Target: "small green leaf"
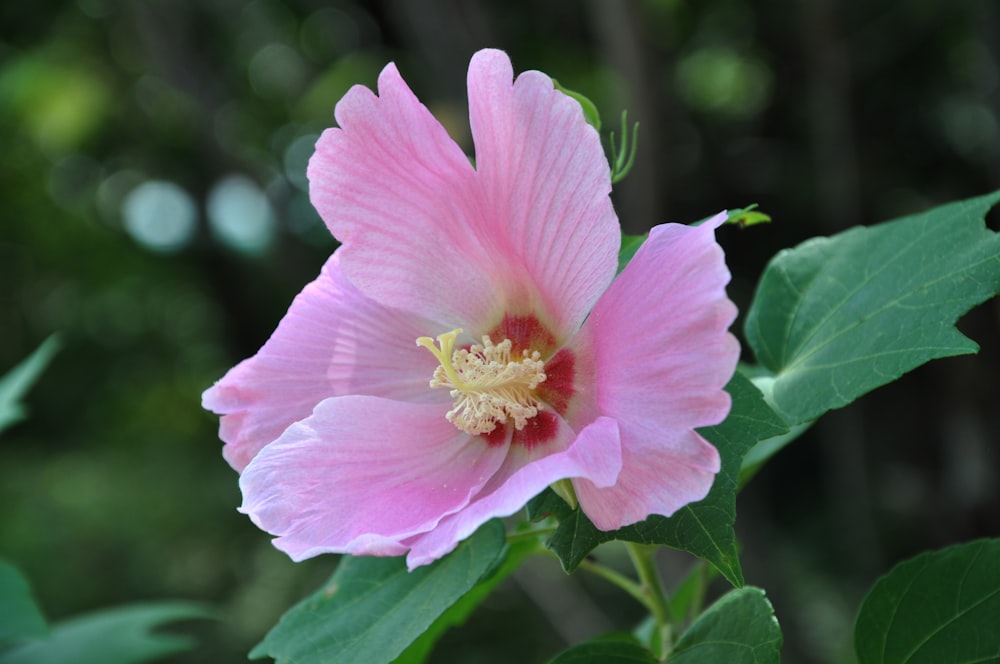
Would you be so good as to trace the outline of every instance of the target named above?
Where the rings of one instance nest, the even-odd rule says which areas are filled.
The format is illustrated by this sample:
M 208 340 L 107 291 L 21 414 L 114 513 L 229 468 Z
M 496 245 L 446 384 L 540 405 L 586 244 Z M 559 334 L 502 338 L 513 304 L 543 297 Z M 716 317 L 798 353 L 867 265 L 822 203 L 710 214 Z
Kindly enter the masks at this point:
M 559 525 L 547 544 L 560 559 L 565 570 L 572 571 L 599 544 L 613 539 L 669 546 L 687 551 L 710 562 L 736 587 L 743 584 L 733 528 L 735 521 L 735 503 L 742 457 L 757 441 L 784 433 L 788 428 L 765 403 L 759 391 L 741 373 L 736 373 L 726 389 L 732 397 L 733 406 L 729 416 L 722 424 L 699 431 L 719 449 L 723 466 L 705 500 L 681 508 L 672 517 L 652 516 L 640 523 L 615 531 L 606 532 L 598 530 L 580 510 L 570 511 L 563 501 L 548 491 L 529 503 L 529 514 L 533 518 L 550 513 L 559 520 Z
M 630 635 L 617 636 L 605 637 L 572 646 L 550 660 L 548 664 L 655 664 L 656 660 L 651 653 Z
M 772 221 L 771 216 L 756 209 L 759 206 L 755 203 L 744 208 L 736 210 L 732 210 L 728 212 L 728 216 L 725 223 L 732 224 L 744 228 L 764 223 L 768 223 Z
M 648 234 L 638 235 L 627 235 L 623 234 L 619 256 L 619 265 L 618 272 L 622 271 L 648 237 Z
M 601 122 L 599 113 L 595 104 L 583 94 L 569 89 L 560 84 L 557 80 L 553 79 L 555 89 L 575 99 L 581 105 L 586 122 L 592 126 L 599 132 L 601 128 Z
M 212 613 L 202 606 L 185 602 L 161 602 L 130 605 L 91 613 L 58 623 L 52 628 L 50 637 L 31 642 L 0 654 L 0 664 L 50 664 L 60 662 L 71 662 L 75 664 L 128 664 L 148 661 L 192 649 L 194 645 L 193 640 L 185 636 L 157 633 L 152 631 L 163 624 L 177 621 L 211 617 Z
M 471 614 L 503 580 L 507 578 L 532 554 L 538 551 L 539 546 L 536 540 L 521 540 L 510 544 L 503 555 L 503 560 L 494 571 L 476 585 L 443 613 L 398 657 L 394 660 L 392 664 L 420 664 L 425 661 L 435 645 L 449 628 L 463 624 Z
M 815 238 L 777 255 L 765 270 L 746 320 L 745 334 L 760 363 L 770 372 L 771 386 L 758 381 L 758 386 L 771 393 L 769 402 L 789 424 L 801 424 L 848 403 L 932 359 L 975 352 L 979 347 L 953 327 L 958 317 L 1000 291 L 1000 235 L 985 228 L 984 216 L 1000 198 L 1000 191 L 871 227 L 858 227 L 829 238 Z
M 58 348 L 59 344 L 57 337 L 53 334 L 45 341 L 26 359 L 12 369 L 0 379 L 0 432 L 24 418 L 25 410 L 20 401 L 37 379 L 45 368 Z
M 779 625 L 774 615 L 773 609 L 763 590 L 751 586 L 730 591 L 711 606 L 681 635 L 670 654 L 669 659 L 670 664 L 758 664 L 779 663 L 783 639 Z
M 855 648 L 860 664 L 926 663 L 931 664 L 968 664 L 1000 661 L 1000 539 L 976 541 L 922 554 L 898 565 L 876 583 L 862 602 L 855 626 Z
M 49 631 L 46 621 L 32 595 L 29 583 L 22 573 L 15 567 L 0 560 L 0 646 L 19 641 L 46 636 Z
M 289 610 L 250 654 L 251 659 L 270 655 L 280 664 L 305 664 L 326 662 L 372 664 L 390 662 L 398 656 L 495 566 L 504 548 L 504 528 L 498 520 L 486 524 L 452 553 L 433 564 L 408 572 L 403 558 L 344 557 L 332 577 L 324 587 Z

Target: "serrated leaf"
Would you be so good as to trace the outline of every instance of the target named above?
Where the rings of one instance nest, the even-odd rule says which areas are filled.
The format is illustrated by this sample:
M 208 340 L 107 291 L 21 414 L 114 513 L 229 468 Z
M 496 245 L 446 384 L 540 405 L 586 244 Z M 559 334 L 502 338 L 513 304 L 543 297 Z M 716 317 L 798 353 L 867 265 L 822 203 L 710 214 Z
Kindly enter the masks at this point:
M 732 411 L 722 424 L 699 431 L 719 449 L 723 465 L 709 493 L 704 500 L 682 508 L 671 517 L 653 516 L 640 523 L 615 531 L 606 532 L 598 530 L 580 510 L 570 511 L 563 501 L 548 490 L 529 504 L 529 514 L 533 518 L 550 513 L 559 520 L 559 525 L 547 544 L 560 559 L 565 570 L 572 571 L 598 544 L 615 539 L 668 546 L 687 551 L 710 562 L 735 586 L 741 586 L 743 581 L 733 528 L 736 516 L 735 501 L 742 458 L 757 441 L 784 433 L 788 429 L 778 416 L 766 405 L 760 392 L 741 373 L 736 373 L 726 389 L 732 397 Z
M 670 664 L 766 664 L 779 662 L 783 638 L 772 607 L 763 590 L 751 586 L 730 591 L 711 606 L 681 635 L 669 656 Z
M 270 655 L 280 664 L 304 664 L 326 662 L 369 664 L 391 662 L 411 644 L 439 617 L 493 568 L 504 547 L 504 528 L 498 520 L 487 523 L 449 555 L 430 565 L 408 572 L 404 558 L 344 557 L 332 577 L 324 587 L 289 610 L 250 654 L 251 659 Z
M 52 628 L 50 637 L 31 642 L 0 654 L 0 664 L 50 664 L 58 662 L 72 662 L 76 664 L 128 664 L 148 661 L 192 649 L 195 643 L 188 637 L 175 634 L 155 633 L 154 629 L 171 622 L 210 617 L 211 613 L 201 605 L 184 602 L 161 602 L 130 605 L 91 613 L 58 623 Z
M 20 401 L 37 379 L 48 364 L 54 354 L 58 350 L 59 344 L 57 337 L 53 335 L 47 339 L 26 359 L 5 374 L 0 380 L 0 432 L 24 418 L 25 410 Z
M 0 560 L 0 647 L 14 642 L 46 636 L 49 630 L 45 619 L 36 603 L 27 580 L 17 568 Z
M 1000 191 L 871 227 L 858 227 L 828 238 L 815 238 L 777 255 L 765 270 L 746 320 L 745 334 L 760 363 L 771 372 L 770 402 L 790 425 L 812 421 L 828 410 L 840 407 L 932 359 L 975 352 L 979 347 L 953 327 L 957 317 L 1000 291 L 1000 236 L 985 227 L 984 216 L 1000 198 Z
M 521 540 L 508 545 L 502 556 L 503 560 L 492 573 L 482 580 L 437 618 L 400 656 L 393 660 L 393 664 L 420 664 L 425 661 L 435 645 L 448 629 L 463 624 L 471 614 L 499 584 L 511 575 L 527 557 L 538 550 L 537 540 Z
M 1000 661 L 1000 539 L 976 541 L 922 554 L 896 566 L 873 586 L 860 607 L 855 627 L 855 648 L 860 664 L 967 664 Z
M 564 651 L 550 660 L 548 664 L 655 664 L 656 658 L 632 637 L 612 638 L 603 637 L 599 639 L 575 645 Z

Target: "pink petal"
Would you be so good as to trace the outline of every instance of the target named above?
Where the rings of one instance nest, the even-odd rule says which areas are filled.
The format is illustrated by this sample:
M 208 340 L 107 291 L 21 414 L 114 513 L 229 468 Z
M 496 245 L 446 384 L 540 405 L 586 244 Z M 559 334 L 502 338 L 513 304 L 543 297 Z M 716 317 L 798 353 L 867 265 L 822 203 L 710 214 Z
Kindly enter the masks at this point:
M 478 335 L 497 325 L 505 313 L 541 316 L 560 342 L 570 337 L 614 275 L 620 238 L 617 220 L 609 199 L 610 173 L 597 133 L 586 124 L 578 103 L 553 89 L 551 80 L 539 72 L 527 72 L 514 81 L 509 59 L 500 51 L 481 51 L 472 59 L 468 80 L 478 172 L 406 85 L 393 64 L 384 69 L 378 81 L 379 97 L 360 85 L 352 88 L 336 107 L 339 128 L 326 130 L 308 167 L 312 201 L 335 236 L 343 242 L 344 273 L 363 293 L 384 304 L 444 321 Z
M 239 482 L 245 498 L 241 510 L 261 528 L 277 536 L 274 544 L 297 561 L 327 552 L 378 555 L 397 555 L 406 549 L 402 541 L 435 528 L 443 518 L 464 508 L 501 466 L 507 447 L 489 445 L 460 431 L 444 418 L 445 409 L 438 405 L 415 404 L 362 396 L 345 396 L 322 401 L 311 417 L 288 428 L 281 438 L 263 449 L 244 471 Z
M 582 510 L 599 530 L 615 530 L 643 520 L 653 513 L 669 516 L 685 505 L 701 500 L 706 496 L 719 469 L 719 461 L 716 449 L 694 431 L 654 431 L 630 430 L 626 436 L 626 427 L 622 425 L 622 469 L 615 486 L 603 488 L 585 479 L 574 479 L 573 484 Z M 669 449 L 683 449 L 682 454 L 672 455 Z
M 362 292 L 381 303 L 447 322 L 450 327 L 493 318 L 503 311 L 505 295 L 492 278 L 491 253 L 482 245 L 480 202 L 476 188 L 475 172 L 464 153 L 409 89 L 392 63 L 383 70 L 378 81 L 378 96 L 364 86 L 354 86 L 335 107 L 339 127 L 326 130 L 319 140 L 308 168 L 311 200 L 334 235 L 342 242 L 343 272 Z
M 611 187 L 609 167 L 597 132 L 586 123 L 579 103 L 555 89 L 549 77 L 535 70 L 522 73 L 512 85 L 512 66 L 505 52 L 484 49 L 473 56 L 468 75 L 470 119 L 476 150 L 476 166 L 482 193 L 484 219 L 498 252 L 507 262 L 512 273 L 527 272 L 537 287 L 541 301 L 538 308 L 551 314 L 550 324 L 557 337 L 564 340 L 574 333 L 616 273 L 621 231 L 609 197 Z
M 608 487 L 614 483 L 622 466 L 622 452 L 617 423 L 609 418 L 600 417 L 576 435 L 560 418 L 560 433 L 543 450 L 512 446 L 503 465 L 490 481 L 466 508 L 442 520 L 436 528 L 413 539 L 407 561 L 410 569 L 429 563 L 448 553 L 485 522 L 493 518 L 511 515 L 521 509 L 529 500 L 555 481 L 566 478 L 586 478 L 589 486 Z M 552 453 L 552 446 L 565 448 Z
M 592 353 L 599 412 L 620 422 L 623 451 L 623 470 L 615 487 L 597 490 L 582 480 L 576 483 L 584 510 L 600 528 L 613 529 L 638 521 L 651 514 L 670 515 L 683 505 L 704 498 L 720 465 L 717 451 L 692 430 L 721 422 L 729 412 L 730 400 L 723 388 L 734 372 L 740 353 L 738 341 L 727 331 L 736 316 L 736 308 L 726 296 L 725 287 L 730 278 L 721 249 L 714 239 L 714 229 L 726 218 L 722 215 L 696 228 L 670 223 L 656 227 L 631 262 L 600 300 L 580 333 L 581 353 Z
M 376 395 L 398 400 L 450 402 L 445 391 L 428 389 L 428 382 L 437 363 L 431 355 L 415 345 L 415 338 L 437 331 L 442 325 L 386 308 L 361 295 L 342 275 L 339 249 L 327 262 L 318 278 L 299 293 L 274 333 L 255 356 L 237 365 L 203 395 L 203 406 L 221 415 L 220 437 L 227 443 L 222 454 L 240 472 L 263 447 L 278 438 L 289 425 L 310 415 L 317 404 L 329 397 L 353 394 Z

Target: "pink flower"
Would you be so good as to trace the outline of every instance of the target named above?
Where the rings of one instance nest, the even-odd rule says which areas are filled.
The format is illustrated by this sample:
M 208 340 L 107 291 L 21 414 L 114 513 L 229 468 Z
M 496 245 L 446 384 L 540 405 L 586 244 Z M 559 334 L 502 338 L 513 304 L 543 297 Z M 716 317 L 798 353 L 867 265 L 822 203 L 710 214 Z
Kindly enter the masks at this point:
M 730 277 L 713 233 L 724 215 L 698 227 L 669 224 L 657 226 L 626 269 L 615 279 L 621 232 L 609 198 L 610 172 L 596 131 L 587 125 L 577 102 L 553 89 L 551 78 L 531 70 L 514 80 L 510 61 L 502 51 L 483 50 L 470 61 L 468 84 L 475 166 L 415 97 L 391 63 L 379 75 L 378 94 L 358 85 L 336 105 L 337 127 L 323 133 L 309 167 L 312 202 L 342 245 L 294 302 L 269 341 L 204 394 L 204 406 L 220 414 L 225 458 L 240 472 L 244 512 L 296 561 L 325 552 L 407 556 L 410 568 L 437 560 L 492 517 L 510 515 L 549 485 L 569 478 L 583 512 L 602 530 L 616 529 L 655 514 L 667 515 L 706 495 L 719 468 L 718 452 L 693 429 L 723 421 L 731 404 L 723 388 L 734 371 L 739 345 L 727 331 L 737 312 L 723 290 Z

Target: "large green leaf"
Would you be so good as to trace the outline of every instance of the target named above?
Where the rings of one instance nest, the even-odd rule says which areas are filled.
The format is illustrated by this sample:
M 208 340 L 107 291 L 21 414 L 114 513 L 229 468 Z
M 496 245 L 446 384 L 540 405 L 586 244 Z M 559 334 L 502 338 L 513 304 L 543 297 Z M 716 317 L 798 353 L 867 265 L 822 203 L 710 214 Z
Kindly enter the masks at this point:
M 425 661 L 435 645 L 449 628 L 463 624 L 471 614 L 499 584 L 517 570 L 527 557 L 538 552 L 539 545 L 536 539 L 528 539 L 514 542 L 508 545 L 501 563 L 490 573 L 443 613 L 398 657 L 394 660 L 392 664 L 420 664 Z
M 606 532 L 598 530 L 580 510 L 570 511 L 567 504 L 548 490 L 529 504 L 529 512 L 533 518 L 552 513 L 560 522 L 547 544 L 559 558 L 567 571 L 572 571 L 598 544 L 615 539 L 668 546 L 684 550 L 710 562 L 736 587 L 743 584 L 733 528 L 736 516 L 735 503 L 742 457 L 758 441 L 784 433 L 788 429 L 778 416 L 766 405 L 760 392 L 741 374 L 737 372 L 726 388 L 732 397 L 733 407 L 727 419 L 719 425 L 699 431 L 716 446 L 722 459 L 722 466 L 708 495 L 703 501 L 682 508 L 671 517 L 652 516 L 640 523 L 615 531 Z
M 745 334 L 760 363 L 771 373 L 771 381 L 758 379 L 757 385 L 769 393 L 771 403 L 790 425 L 812 421 L 830 409 L 842 407 L 875 388 L 932 359 L 974 352 L 979 347 L 953 327 L 957 317 L 1000 291 L 1000 236 L 986 228 L 983 217 L 1000 198 L 1000 191 L 871 227 L 858 227 L 828 238 L 815 238 L 777 255 L 765 270 L 746 320 Z
M 571 647 L 550 660 L 548 664 L 656 664 L 656 659 L 649 651 L 630 636 L 610 638 L 606 637 L 578 644 Z
M 28 581 L 18 569 L 4 561 L 0 561 L 0 647 L 12 642 L 45 636 L 48 632 L 48 627 L 44 618 L 32 595 Z
M 967 664 L 1000 661 L 1000 539 L 977 541 L 923 554 L 899 564 L 875 584 L 860 606 L 855 628 L 855 648 L 860 664 Z
M 669 657 L 670 664 L 765 664 L 779 662 L 783 638 L 772 608 L 763 590 L 751 586 L 730 591 L 705 611 L 679 638 Z
M 33 385 L 58 349 L 59 344 L 57 337 L 53 335 L 44 342 L 26 359 L 12 369 L 0 379 L 0 432 L 24 418 L 25 410 L 20 401 L 29 388 Z
M 209 617 L 211 613 L 200 605 L 184 602 L 161 602 L 155 603 L 130 605 L 83 615 L 60 623 L 54 626 L 49 637 L 31 642 L 0 654 L 0 664 L 49 664 L 65 662 L 76 664 L 128 664 L 148 661 L 191 649 L 194 644 L 189 637 L 174 634 L 154 633 L 154 629 L 163 624 L 175 621 Z
M 408 572 L 403 558 L 345 557 L 327 584 L 315 593 L 287 611 L 280 621 L 250 654 L 251 658 L 271 656 L 281 663 L 304 664 L 326 662 L 369 664 L 389 663 L 398 656 L 496 565 L 504 547 L 504 528 L 498 520 L 486 524 L 452 553 L 433 564 Z

